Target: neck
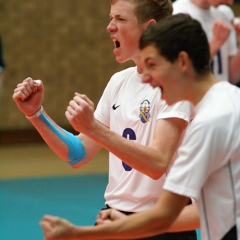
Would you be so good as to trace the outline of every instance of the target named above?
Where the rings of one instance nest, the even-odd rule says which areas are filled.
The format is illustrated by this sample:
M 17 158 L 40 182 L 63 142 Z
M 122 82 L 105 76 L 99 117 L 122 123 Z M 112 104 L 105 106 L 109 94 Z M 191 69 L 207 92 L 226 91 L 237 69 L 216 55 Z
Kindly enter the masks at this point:
M 208 9 L 210 6 L 209 2 L 207 1 L 209 0 L 190 0 L 191 2 L 200 8 L 204 9 Z
M 134 60 L 133 60 L 135 64 L 137 67 L 138 72 L 140 75 L 143 71 L 143 67 L 142 66 L 140 57 L 138 58 Z
M 194 104 L 192 105 L 197 105 L 210 88 L 215 84 L 219 82 L 214 76 L 214 75 L 210 73 L 206 76 L 202 77 L 198 79 L 195 79 L 189 87 L 190 91 L 189 92 L 189 101 L 190 101 Z

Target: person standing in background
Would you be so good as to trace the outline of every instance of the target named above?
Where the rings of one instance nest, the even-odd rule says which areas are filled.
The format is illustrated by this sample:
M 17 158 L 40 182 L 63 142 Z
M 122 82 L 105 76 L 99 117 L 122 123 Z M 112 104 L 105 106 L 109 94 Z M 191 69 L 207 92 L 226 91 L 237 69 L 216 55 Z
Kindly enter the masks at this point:
M 200 22 L 207 36 L 210 45 L 211 61 L 211 68 L 215 76 L 220 80 L 224 81 L 228 81 L 236 85 L 240 79 L 240 49 L 237 44 L 237 35 L 239 39 L 240 33 L 240 22 L 234 21 L 234 14 L 230 7 L 223 4 L 233 4 L 233 0 L 176 0 L 173 4 L 174 9 L 173 14 L 182 13 L 188 14 L 192 17 Z

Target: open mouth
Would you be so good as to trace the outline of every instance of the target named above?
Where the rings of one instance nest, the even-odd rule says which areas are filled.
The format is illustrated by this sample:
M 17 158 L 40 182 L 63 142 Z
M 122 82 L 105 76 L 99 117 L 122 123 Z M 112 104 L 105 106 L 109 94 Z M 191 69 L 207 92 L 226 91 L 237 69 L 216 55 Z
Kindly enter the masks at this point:
M 116 48 L 120 48 L 120 42 L 118 41 L 114 41 L 115 47 Z

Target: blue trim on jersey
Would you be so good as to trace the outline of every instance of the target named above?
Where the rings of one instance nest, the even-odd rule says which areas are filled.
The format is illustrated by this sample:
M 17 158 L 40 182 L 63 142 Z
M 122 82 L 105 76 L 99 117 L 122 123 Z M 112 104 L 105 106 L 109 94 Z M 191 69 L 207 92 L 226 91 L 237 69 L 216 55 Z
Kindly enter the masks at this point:
M 39 117 L 42 121 L 46 123 L 49 128 L 68 146 L 68 160 L 70 160 L 71 161 L 67 163 L 72 166 L 78 163 L 84 158 L 85 158 L 86 154 L 84 147 L 81 141 L 78 136 L 74 136 L 72 133 L 65 131 L 67 130 L 62 129 L 67 136 L 64 135 L 49 119 L 45 116 L 43 112 L 41 112 Z

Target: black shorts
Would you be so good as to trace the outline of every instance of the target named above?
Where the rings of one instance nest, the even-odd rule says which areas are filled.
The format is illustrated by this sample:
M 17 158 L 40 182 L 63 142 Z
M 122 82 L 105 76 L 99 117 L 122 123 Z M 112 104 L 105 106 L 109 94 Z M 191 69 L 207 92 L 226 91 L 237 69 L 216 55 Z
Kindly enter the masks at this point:
M 162 234 L 150 237 L 145 238 L 141 238 L 141 239 L 152 240 L 197 240 L 197 234 L 195 230 L 193 231 L 180 232 L 168 233 Z M 130 215 L 134 213 L 132 212 L 119 211 L 121 212 L 125 214 L 126 215 Z M 105 206 L 107 207 L 100 210 L 105 210 L 110 208 L 109 206 Z
M 237 240 L 237 230 L 236 225 L 232 227 L 228 232 L 222 239 L 223 240 Z

